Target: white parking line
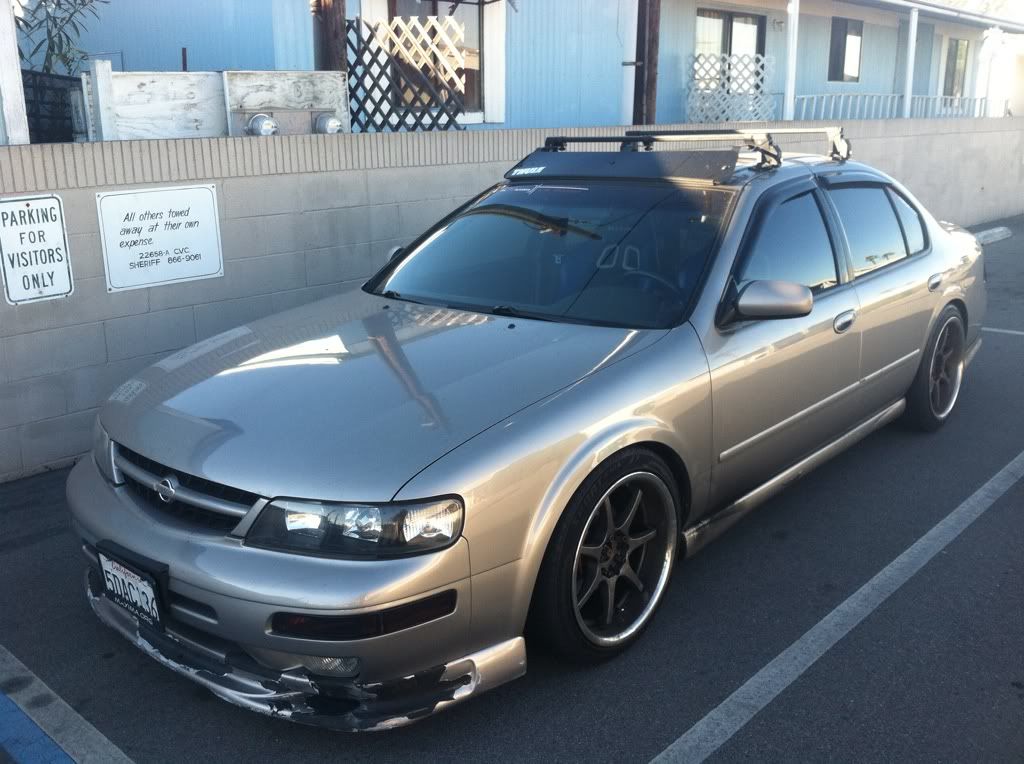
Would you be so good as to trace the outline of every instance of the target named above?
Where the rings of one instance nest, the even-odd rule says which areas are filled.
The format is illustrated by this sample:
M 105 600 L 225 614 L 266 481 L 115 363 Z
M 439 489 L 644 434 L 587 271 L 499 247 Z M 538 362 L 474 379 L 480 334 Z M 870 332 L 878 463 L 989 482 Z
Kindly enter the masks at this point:
M 653 762 L 702 762 L 716 751 L 829 650 L 968 527 L 1024 476 L 1024 451 L 959 506 L 857 591 L 809 630 L 656 757 Z
M 34 723 L 75 761 L 81 764 L 131 764 L 131 760 L 117 747 L 75 711 L 4 647 L 0 644 L 0 687 L 4 687 L 4 692 Z
M 1017 330 L 1003 329 L 987 327 L 983 327 L 982 331 L 986 332 L 1019 336 L 1024 336 L 1024 331 Z

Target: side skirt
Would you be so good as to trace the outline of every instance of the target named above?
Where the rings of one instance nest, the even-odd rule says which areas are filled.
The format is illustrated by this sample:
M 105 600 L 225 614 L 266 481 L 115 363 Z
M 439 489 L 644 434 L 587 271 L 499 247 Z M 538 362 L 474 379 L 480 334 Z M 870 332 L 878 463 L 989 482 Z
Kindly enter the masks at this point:
M 745 516 L 790 484 L 845 450 L 876 430 L 890 423 L 902 414 L 906 406 L 906 401 L 902 399 L 880 411 L 867 420 L 785 470 L 730 504 L 684 531 L 686 558 L 691 557 Z

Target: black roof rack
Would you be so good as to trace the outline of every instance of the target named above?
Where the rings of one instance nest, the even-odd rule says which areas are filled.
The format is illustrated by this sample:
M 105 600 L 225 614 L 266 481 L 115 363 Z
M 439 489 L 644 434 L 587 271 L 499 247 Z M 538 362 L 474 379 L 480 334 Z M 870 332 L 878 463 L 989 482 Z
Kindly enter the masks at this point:
M 716 149 L 695 151 L 608 152 L 574 151 L 557 151 L 541 148 L 525 157 L 504 175 L 511 181 L 546 181 L 556 178 L 565 180 L 591 178 L 614 179 L 661 179 L 672 178 L 711 182 L 715 184 L 725 183 L 734 175 L 739 153 L 735 147 L 720 147 Z
M 621 151 L 637 151 L 641 144 L 646 151 L 652 151 L 655 142 L 689 143 L 722 141 L 740 145 L 761 154 L 760 168 L 779 167 L 782 162 L 782 152 L 774 138 L 778 135 L 801 134 L 822 134 L 830 141 L 830 157 L 835 161 L 847 161 L 852 155 L 851 143 L 844 137 L 842 127 L 833 126 L 817 128 L 743 129 L 695 130 L 629 130 L 618 136 L 553 136 L 546 139 L 542 150 L 552 152 L 565 151 L 570 144 L 619 143 Z

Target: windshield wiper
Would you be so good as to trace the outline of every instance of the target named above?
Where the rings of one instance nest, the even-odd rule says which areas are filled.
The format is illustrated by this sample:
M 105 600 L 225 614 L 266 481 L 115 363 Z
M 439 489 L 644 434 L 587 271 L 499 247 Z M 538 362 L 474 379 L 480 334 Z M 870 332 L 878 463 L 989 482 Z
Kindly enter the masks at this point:
M 491 204 L 468 210 L 463 214 L 467 216 L 474 214 L 491 214 L 502 215 L 518 219 L 542 233 L 552 231 L 562 235 L 568 232 L 593 240 L 601 240 L 602 236 L 596 232 L 580 226 L 569 223 L 568 218 L 557 218 L 534 211 L 524 207 L 502 204 Z
M 400 300 L 417 304 L 425 304 L 421 301 L 405 296 L 394 290 L 388 289 L 379 293 L 380 296 L 390 299 Z
M 482 312 L 503 316 L 522 318 L 553 322 L 557 322 L 562 320 L 562 316 L 555 316 L 523 310 L 514 306 L 505 304 L 488 307 Z

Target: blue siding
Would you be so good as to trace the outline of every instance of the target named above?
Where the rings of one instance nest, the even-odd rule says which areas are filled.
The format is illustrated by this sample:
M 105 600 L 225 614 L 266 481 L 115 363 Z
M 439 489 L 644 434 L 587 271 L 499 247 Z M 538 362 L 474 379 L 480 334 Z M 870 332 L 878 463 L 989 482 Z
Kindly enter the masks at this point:
M 115 0 L 99 9 L 100 19 L 91 21 L 79 41 L 79 47 L 88 52 L 106 52 L 123 50 L 126 69 L 141 71 L 176 71 L 181 69 L 181 47 L 187 47 L 189 68 L 194 71 L 233 69 L 265 70 L 280 69 L 313 69 L 313 32 L 308 0 L 176 0 L 169 2 Z M 120 57 L 110 56 L 115 69 L 120 69 Z
M 927 95 L 936 93 L 932 90 L 933 58 L 938 59 L 938 49 L 933 52 L 935 36 L 933 24 L 919 23 L 916 49 L 913 84 L 913 94 L 918 95 Z M 899 31 L 899 46 L 894 69 L 894 92 L 903 93 L 906 62 L 906 52 L 909 33 L 909 23 L 901 20 Z
M 832 18 L 802 14 L 800 20 L 796 91 L 798 95 L 838 93 L 901 93 L 907 30 L 896 25 L 886 26 L 865 22 L 862 53 L 862 69 L 859 83 L 828 82 L 828 60 Z M 694 50 L 696 9 L 700 7 L 738 10 L 738 6 L 699 0 L 663 0 L 659 66 L 657 118 L 659 122 L 680 122 L 686 119 L 685 101 L 690 77 L 689 64 Z M 781 117 L 781 108 L 785 79 L 786 47 L 786 13 L 778 11 L 766 11 L 751 6 L 750 11 L 767 15 L 765 54 L 774 58 L 774 73 L 769 82 L 769 92 L 775 96 L 777 117 Z M 916 55 L 914 93 L 923 94 L 936 92 L 939 48 L 933 24 L 921 23 Z
M 689 58 L 693 52 L 695 36 L 695 20 L 696 4 L 691 0 L 662 0 L 659 48 L 656 116 L 659 123 L 674 123 L 683 122 L 685 118 L 685 104 L 689 75 Z
M 507 13 L 506 94 L 506 123 L 502 126 L 515 128 L 565 126 L 614 125 L 621 122 L 623 41 L 618 31 L 628 25 L 619 13 L 635 7 L 635 0 L 518 0 L 518 13 L 510 8 Z
M 506 122 L 478 127 L 539 127 L 611 125 L 622 123 L 623 60 L 633 40 L 626 39 L 637 0 L 517 0 L 517 10 L 508 9 L 506 35 Z M 133 70 L 179 70 L 181 47 L 188 47 L 190 70 L 314 68 L 314 35 L 308 0 L 116 0 L 100 8 L 101 20 L 92 22 L 78 44 L 88 52 L 124 50 L 126 68 Z M 696 8 L 744 9 L 767 15 L 766 53 L 774 59 L 774 72 L 768 84 L 780 117 L 786 55 L 786 13 L 721 0 L 662 0 L 657 121 L 684 122 L 690 58 L 694 49 Z M 906 25 L 897 26 L 894 13 L 892 26 L 864 23 L 861 81 L 854 83 L 827 82 L 830 17 L 801 15 L 797 83 L 797 94 L 854 93 L 891 93 L 901 91 Z M 921 23 L 914 86 L 915 93 L 937 92 L 940 40 L 932 24 Z M 360 0 L 348 0 L 349 16 L 359 13 Z M 119 68 L 121 59 L 113 54 L 114 67 Z
M 828 82 L 828 62 L 831 31 L 831 18 L 816 16 L 801 16 L 799 31 L 799 51 L 796 89 L 798 94 L 843 93 L 893 93 L 895 62 L 897 51 L 897 29 L 864 22 L 860 81 L 855 83 Z M 780 56 L 785 57 L 784 48 Z
M 686 101 L 690 75 L 690 57 L 694 54 L 696 31 L 696 13 L 698 7 L 703 8 L 729 10 L 745 10 L 767 17 L 765 48 L 766 55 L 775 57 L 775 68 L 769 82 L 769 91 L 780 96 L 784 86 L 785 45 L 786 37 L 784 25 L 786 14 L 756 7 L 742 8 L 734 5 L 694 0 L 662 0 L 662 21 L 659 52 L 658 73 L 657 122 L 662 123 L 681 122 L 686 120 Z

